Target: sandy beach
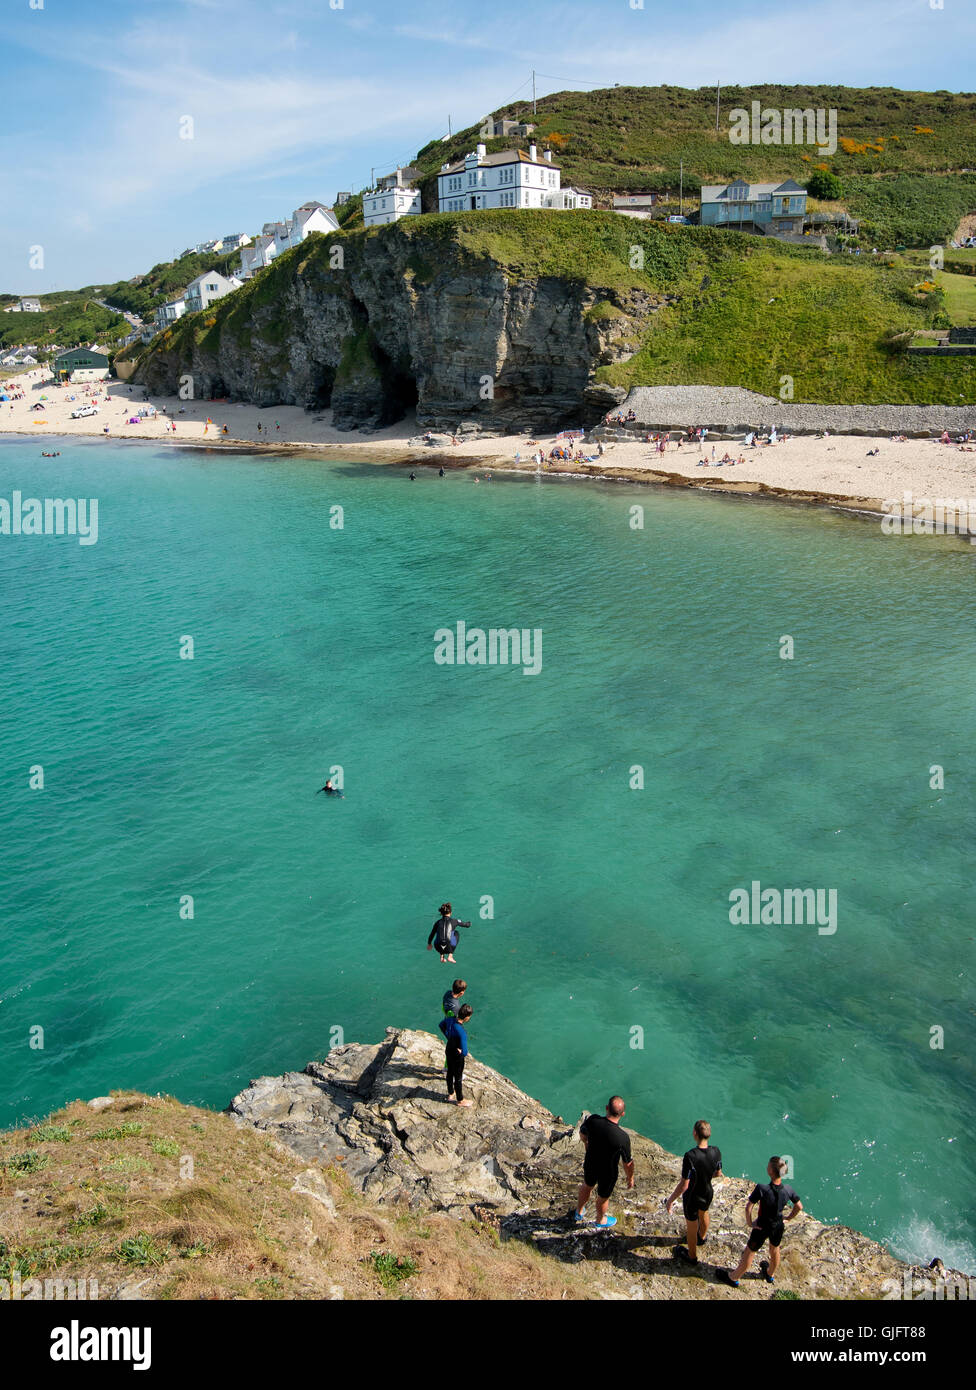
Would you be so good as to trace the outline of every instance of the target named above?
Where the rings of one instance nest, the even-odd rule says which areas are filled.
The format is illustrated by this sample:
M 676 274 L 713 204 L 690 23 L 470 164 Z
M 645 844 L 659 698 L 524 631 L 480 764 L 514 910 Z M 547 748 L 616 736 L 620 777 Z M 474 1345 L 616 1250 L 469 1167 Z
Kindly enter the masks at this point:
M 294 406 L 260 407 L 244 403 L 181 400 L 170 397 L 147 398 L 143 387 L 118 381 L 57 387 L 40 367 L 1 384 L 0 390 L 25 397 L 0 403 L 0 434 L 37 435 L 40 449 L 51 436 L 84 436 L 220 447 L 311 448 L 338 456 L 372 458 L 375 462 L 535 471 L 532 457 L 540 447 L 548 457 L 554 437 L 484 436 L 432 447 L 424 444 L 416 420 L 408 419 L 375 432 L 341 431 L 333 428 L 330 411 L 313 413 Z M 746 448 L 738 441 L 709 442 L 701 453 L 697 445 L 670 443 L 662 455 L 653 445 L 640 442 L 606 443 L 604 455 L 590 462 L 552 461 L 543 466 L 551 474 L 620 478 L 727 492 L 744 492 L 875 511 L 883 510 L 883 501 L 910 493 L 914 499 L 976 499 L 976 446 L 947 445 L 932 439 L 895 442 L 889 438 L 837 435 L 826 438 L 795 436 L 770 447 Z M 71 413 L 91 401 L 100 413 L 72 421 Z M 140 407 L 154 406 L 157 414 L 130 424 Z M 726 452 L 741 463 L 719 465 Z M 596 445 L 583 445 L 584 454 L 596 456 Z M 962 510 L 976 513 L 976 502 Z

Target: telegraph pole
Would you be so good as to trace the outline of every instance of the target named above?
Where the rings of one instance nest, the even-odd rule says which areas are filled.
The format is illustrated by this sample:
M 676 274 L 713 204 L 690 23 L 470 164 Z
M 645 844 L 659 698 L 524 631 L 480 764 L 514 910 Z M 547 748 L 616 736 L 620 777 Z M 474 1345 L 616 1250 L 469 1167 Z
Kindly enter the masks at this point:
M 720 108 L 720 82 L 717 83 L 716 104 L 716 121 L 715 128 L 717 135 L 719 132 Z
M 680 161 L 679 180 L 679 215 L 683 215 L 683 160 Z
M 536 73 L 533 69 L 532 74 L 533 104 L 533 114 L 536 114 Z

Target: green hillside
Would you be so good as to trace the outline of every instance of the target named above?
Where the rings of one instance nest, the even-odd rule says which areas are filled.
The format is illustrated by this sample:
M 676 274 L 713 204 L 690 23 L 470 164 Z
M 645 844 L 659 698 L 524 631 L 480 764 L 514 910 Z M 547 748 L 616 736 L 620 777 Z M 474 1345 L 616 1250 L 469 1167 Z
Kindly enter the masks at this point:
M 906 92 L 888 88 L 857 89 L 831 86 L 765 86 L 723 89 L 718 132 L 715 89 L 618 87 L 585 93 L 559 92 L 540 99 L 536 115 L 524 101 L 501 109 L 493 114 L 535 122 L 534 141 L 551 146 L 562 169 L 563 183 L 580 183 L 603 196 L 622 190 L 678 193 L 679 163 L 684 162 L 684 187 L 694 195 L 701 183 L 725 181 L 737 175 L 756 181 L 792 177 L 801 182 L 814 168 L 824 166 L 842 179 L 847 210 L 865 222 L 865 236 L 886 246 L 901 242 L 917 245 L 950 238 L 963 214 L 976 211 L 976 94 Z M 806 146 L 731 144 L 728 113 L 735 108 L 751 109 L 753 99 L 766 108 L 836 110 L 838 147 L 832 158 Z M 431 141 L 414 160 L 424 173 L 427 199 L 435 191 L 434 177 L 442 164 L 462 157 L 478 140 L 478 126 L 472 126 L 446 141 Z M 486 142 L 490 151 L 512 147 L 510 137 Z
M 31 344 L 37 345 L 39 355 L 45 352 L 52 343 L 64 348 L 97 341 L 104 346 L 113 346 L 131 330 L 122 315 L 112 313 L 79 292 L 64 293 L 40 296 L 45 311 L 41 313 L 0 313 L 0 348 L 5 349 Z
M 151 319 L 161 304 L 178 296 L 198 276 L 212 270 L 229 276 L 240 261 L 240 251 L 227 253 L 186 254 L 174 262 L 157 264 L 146 274 L 127 281 L 120 281 L 113 284 L 89 287 L 84 293 L 96 294 L 112 305 L 146 319 Z
M 636 221 L 605 213 L 501 211 L 426 215 L 368 231 L 344 232 L 345 270 L 329 269 L 333 237 L 315 236 L 206 312 L 182 318 L 153 349 L 189 361 L 198 348 L 216 356 L 226 334 L 238 349 L 249 345 L 256 315 L 264 343 L 284 343 L 295 328 L 289 305 L 293 283 L 299 276 L 319 293 L 344 294 L 383 243 L 401 242 L 397 257 L 416 292 L 437 297 L 442 280 L 468 276 L 474 284 L 498 266 L 511 284 L 550 276 L 591 290 L 596 301 L 586 316 L 592 321 L 618 317 L 622 306 L 669 296 L 630 343 L 631 360 L 598 369 L 597 379 L 620 385 L 688 383 L 735 385 L 776 397 L 782 376 L 792 376 L 797 401 L 914 403 L 976 401 L 976 359 L 909 358 L 904 351 L 914 332 L 947 323 L 942 292 L 919 290 L 924 274 L 913 266 L 868 257 L 824 256 L 819 252 L 737 232 Z M 634 267 L 636 247 L 643 253 L 643 268 Z

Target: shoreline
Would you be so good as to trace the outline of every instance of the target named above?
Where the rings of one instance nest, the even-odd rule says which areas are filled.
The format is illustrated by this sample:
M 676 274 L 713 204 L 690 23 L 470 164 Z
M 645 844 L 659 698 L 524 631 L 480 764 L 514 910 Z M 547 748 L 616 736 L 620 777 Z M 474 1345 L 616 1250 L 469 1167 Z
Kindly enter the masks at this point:
M 653 443 L 638 439 L 606 441 L 598 458 L 596 442 L 571 441 L 584 458 L 548 459 L 558 437 L 459 435 L 455 444 L 444 434 L 437 445 L 424 445 L 420 427 L 409 418 L 369 433 L 335 429 L 329 409 L 314 414 L 296 406 L 261 407 L 242 402 L 190 401 L 148 396 L 141 387 L 113 380 L 76 386 L 54 386 L 42 368 L 3 383 L 23 398 L 0 404 L 0 437 L 31 438 L 42 443 L 71 439 L 137 442 L 195 448 L 378 463 L 395 467 L 453 471 L 487 470 L 521 475 L 684 488 L 729 497 L 751 497 L 878 517 L 908 494 L 905 519 L 924 505 L 947 503 L 946 516 L 971 517 L 976 533 L 976 445 L 943 444 L 940 440 L 858 435 L 790 436 L 774 445 L 749 449 L 740 441 L 711 438 L 704 446 L 671 440 L 662 454 Z M 99 413 L 71 421 L 71 410 L 92 401 Z M 547 461 L 540 470 L 531 460 L 541 447 Z M 155 412 L 131 425 L 140 408 Z

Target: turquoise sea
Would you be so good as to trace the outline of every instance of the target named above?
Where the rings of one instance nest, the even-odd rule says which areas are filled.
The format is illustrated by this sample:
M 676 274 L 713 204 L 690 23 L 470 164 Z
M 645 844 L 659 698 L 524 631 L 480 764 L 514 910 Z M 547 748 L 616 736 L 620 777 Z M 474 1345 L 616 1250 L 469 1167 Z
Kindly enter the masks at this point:
M 131 1086 L 221 1108 L 252 1077 L 301 1067 L 337 1038 L 376 1041 L 388 1024 L 435 1029 L 449 975 L 424 944 L 442 898 L 474 924 L 457 951 L 472 1003 L 471 1051 L 568 1119 L 623 1093 L 629 1124 L 681 1153 L 697 1117 L 709 1118 L 729 1172 L 760 1178 L 772 1152 L 793 1156 L 793 1185 L 816 1216 L 853 1225 L 908 1255 L 976 1271 L 973 1154 L 966 1135 L 974 1109 L 972 848 L 976 837 L 976 548 L 955 539 L 883 537 L 877 522 L 778 504 L 608 484 L 420 472 L 316 459 L 60 440 L 61 458 L 40 459 L 41 440 L 0 442 L 0 495 L 98 498 L 99 538 L 0 536 L 0 1059 L 0 1126 L 40 1116 L 70 1099 Z M 542 671 L 435 664 L 434 631 L 456 625 L 543 629 Z M 750 884 L 837 890 L 837 930 L 729 922 L 729 893 Z M 335 764 L 344 768 L 346 800 L 313 795 Z M 194 638 L 194 660 L 180 660 L 182 637 Z M 44 767 L 44 790 L 29 787 L 33 766 Z M 782 636 L 794 638 L 794 659 L 780 659 Z

